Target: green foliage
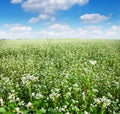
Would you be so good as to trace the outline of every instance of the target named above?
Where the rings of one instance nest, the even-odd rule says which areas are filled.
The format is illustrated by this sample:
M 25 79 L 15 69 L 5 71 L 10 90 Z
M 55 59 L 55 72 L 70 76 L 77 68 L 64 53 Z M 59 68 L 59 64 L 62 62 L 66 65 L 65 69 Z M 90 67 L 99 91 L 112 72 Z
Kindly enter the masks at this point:
M 0 41 L 0 108 L 0 113 L 8 113 L 12 114 L 19 113 L 29 114 L 27 113 L 42 114 L 108 114 L 116 114 L 120 113 L 120 103 L 119 99 L 120 95 L 120 41 L 110 40 L 81 40 L 77 39 L 53 40 L 47 39 L 49 40 L 10 40 Z

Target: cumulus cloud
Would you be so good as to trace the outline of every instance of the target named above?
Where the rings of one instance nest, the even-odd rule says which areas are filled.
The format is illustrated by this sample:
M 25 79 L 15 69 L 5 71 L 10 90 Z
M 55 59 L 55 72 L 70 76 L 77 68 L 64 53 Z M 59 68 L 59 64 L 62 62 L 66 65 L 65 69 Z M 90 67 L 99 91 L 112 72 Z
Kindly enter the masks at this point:
M 29 0 L 25 1 L 22 5 L 22 7 L 27 11 L 29 11 L 41 13 L 52 13 L 56 11 L 57 10 L 65 10 L 69 9 L 72 5 L 76 4 L 83 5 L 89 2 L 89 0 Z
M 6 33 L 2 30 L 0 30 L 0 34 L 1 36 L 5 34 Z
M 22 3 L 23 0 L 11 0 L 11 3 L 15 4 Z
M 23 26 L 19 24 L 15 24 L 17 25 L 13 25 L 10 29 L 9 31 L 12 32 L 20 32 L 18 33 L 23 32 L 31 32 L 32 30 L 33 29 L 29 26 Z
M 20 38 L 18 39 L 31 38 L 48 38 L 46 37 L 51 38 L 113 38 L 117 39 L 120 38 L 120 32 L 119 34 L 120 28 L 120 26 L 115 26 L 115 25 L 110 27 L 110 28 L 105 29 L 104 30 L 102 26 L 93 26 L 79 27 L 75 29 L 74 29 L 69 26 L 70 25 L 57 23 L 49 26 L 47 27 L 49 28 L 42 29 L 36 32 L 34 32 L 30 26 L 20 25 L 22 24 L 9 25 L 9 27 L 7 31 L 3 30 L 0 30 L 0 39 L 6 38 L 7 39 L 15 39 Z
M 84 5 L 88 3 L 90 1 L 88 0 L 11 0 L 11 3 L 17 4 L 15 3 L 21 3 L 22 8 L 26 11 L 35 12 L 33 13 L 37 13 L 40 14 L 36 17 L 32 17 L 28 22 L 31 23 L 35 23 L 41 20 L 50 19 L 51 21 L 55 21 L 55 17 L 52 15 L 55 15 L 55 12 L 61 10 L 67 10 L 71 7 L 76 4 L 80 5 Z
M 25 38 L 47 38 L 45 37 L 54 38 L 86 38 L 90 37 L 90 33 L 91 34 L 88 29 L 82 28 L 72 29 L 69 25 L 65 24 L 61 24 L 58 23 L 48 26 L 48 28 L 40 30 L 41 31 L 36 32 L 32 31 L 32 28 L 28 26 L 24 26 L 19 24 L 13 25 L 11 26 L 7 32 L 3 31 L 0 32 L 0 38 L 11 38 L 9 39 L 22 38 L 20 39 Z
M 35 23 L 41 20 L 45 20 L 48 19 L 48 15 L 44 14 L 41 14 L 37 17 L 33 17 L 27 22 L 31 23 Z
M 20 3 L 21 3 L 22 8 L 26 11 L 28 11 L 40 14 L 36 17 L 33 17 L 27 22 L 31 23 L 35 23 L 41 20 L 51 19 L 49 20 L 54 21 L 56 20 L 54 16 L 52 15 L 55 15 L 55 12 L 61 10 L 67 10 L 71 7 L 76 4 L 80 5 L 84 5 L 88 3 L 90 1 L 88 0 L 11 0 L 11 3 L 15 4 Z
M 120 31 L 120 26 L 114 26 L 116 25 L 112 26 L 110 29 L 113 31 L 118 32 Z
M 50 19 L 51 21 L 55 21 L 55 17 L 54 16 L 50 16 L 46 14 L 41 14 L 37 17 L 33 17 L 27 22 L 31 23 L 35 23 L 39 21 L 44 20 Z
M 54 24 L 50 26 L 49 25 L 49 30 L 62 31 L 67 31 L 72 29 L 67 25 L 63 24 L 60 24 L 56 23 L 58 24 Z
M 118 35 L 120 39 L 120 32 L 119 34 L 120 30 L 120 26 L 114 26 L 116 25 L 112 26 L 110 26 L 112 27 L 108 29 L 106 33 L 108 35 L 106 36 L 113 37 L 118 37 Z
M 86 29 L 91 30 L 96 30 L 101 29 L 101 26 L 96 26 L 93 25 L 89 26 L 85 26 Z
M 32 27 L 31 26 L 27 26 L 19 24 L 14 24 L 8 25 L 10 24 L 4 24 L 7 25 L 7 30 L 0 30 L 0 39 L 17 39 L 18 38 L 22 39 L 26 38 L 30 38 L 34 37 L 32 34 Z
M 77 29 L 63 30 L 59 31 L 61 30 L 58 31 L 50 29 L 49 31 L 49 29 L 47 30 L 40 31 L 39 33 L 42 37 L 46 37 L 46 36 L 50 38 L 99 38 L 97 37 L 101 38 L 100 33 L 96 32 L 96 34 L 94 31 L 94 33 L 86 29 L 82 28 L 77 28 Z
M 21 33 L 16 32 L 12 33 L 14 32 L 7 31 L 3 31 L 1 32 L 0 33 L 0 39 L 21 39 L 30 38 L 34 38 L 34 37 L 31 32 L 24 32 L 20 34 Z
M 84 23 L 97 23 L 105 21 L 109 19 L 109 17 L 102 15 L 101 15 L 97 13 L 95 14 L 85 14 L 81 16 L 80 15 L 80 20 Z

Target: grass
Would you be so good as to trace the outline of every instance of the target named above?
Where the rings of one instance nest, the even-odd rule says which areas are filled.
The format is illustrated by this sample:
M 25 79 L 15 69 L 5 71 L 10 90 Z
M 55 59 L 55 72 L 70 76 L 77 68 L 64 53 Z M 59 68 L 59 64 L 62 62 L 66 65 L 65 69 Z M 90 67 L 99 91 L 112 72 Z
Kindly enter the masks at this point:
M 47 40 L 1 40 L 0 43 L 0 114 L 19 114 L 21 113 L 26 114 L 30 113 L 33 114 L 116 114 L 120 113 L 120 103 L 119 99 L 120 95 L 120 40 L 83 40 L 75 39 L 53 40 L 49 39 Z

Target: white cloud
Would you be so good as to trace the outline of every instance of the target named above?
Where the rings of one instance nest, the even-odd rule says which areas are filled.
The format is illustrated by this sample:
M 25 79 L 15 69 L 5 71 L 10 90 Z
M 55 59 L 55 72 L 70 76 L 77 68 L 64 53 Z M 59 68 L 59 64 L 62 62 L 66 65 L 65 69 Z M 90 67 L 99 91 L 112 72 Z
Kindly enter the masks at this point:
M 49 28 L 45 30 L 41 30 L 38 34 L 41 34 L 38 36 L 42 35 L 40 36 L 45 37 L 49 36 L 47 37 L 52 38 L 102 38 L 101 34 L 102 32 L 101 28 L 96 26 L 93 27 L 92 25 L 90 30 L 90 25 L 89 27 L 85 27 L 74 29 L 70 28 L 69 25 L 64 24 L 60 24 L 56 23 L 58 24 L 54 24 L 48 27 Z
M 41 14 L 37 17 L 32 17 L 29 21 L 29 23 L 35 23 L 41 20 L 44 20 L 48 19 L 48 15 L 44 14 Z
M 80 5 L 84 5 L 88 3 L 90 1 L 88 0 L 11 0 L 11 3 L 15 4 L 20 3 L 21 3 L 21 5 L 24 10 L 40 14 L 36 17 L 33 17 L 27 22 L 31 23 L 35 23 L 41 20 L 45 20 L 50 19 L 50 21 L 54 21 L 57 19 L 52 15 L 55 15 L 55 12 L 61 10 L 66 10 L 70 8 L 71 7 L 76 4 Z
M 5 34 L 6 33 L 2 30 L 0 30 L 0 36 Z
M 85 29 L 92 33 L 97 34 L 103 33 L 102 32 L 102 27 L 100 26 L 88 26 L 86 27 L 85 28 Z
M 68 9 L 75 4 L 83 5 L 89 2 L 89 0 L 29 0 L 25 1 L 22 5 L 22 6 L 26 11 L 30 11 L 40 13 L 46 13 L 44 14 L 49 13 L 50 13 L 50 14 L 55 12 L 57 10 L 67 10 Z
M 15 24 L 17 25 L 13 25 L 10 29 L 9 31 L 12 32 L 20 32 L 18 33 L 23 32 L 31 32 L 32 30 L 33 29 L 29 26 L 23 26 L 19 24 Z
M 10 32 L 6 31 L 1 32 L 3 33 L 0 32 L 0 39 L 22 39 L 29 38 L 33 38 L 35 37 L 31 34 L 33 33 L 27 32 L 25 32 L 21 33 L 21 34 L 17 32 L 15 33 L 8 31 Z
M 109 37 L 118 37 L 118 35 L 120 39 L 120 26 L 114 26 L 116 25 L 113 26 L 109 29 L 107 30 L 106 35 Z
M 109 17 L 102 15 L 101 15 L 97 13 L 95 14 L 85 14 L 81 16 L 80 15 L 80 20 L 84 23 L 97 23 L 105 21 L 109 19 Z
M 27 22 L 31 23 L 35 23 L 39 21 L 44 20 L 50 19 L 51 21 L 55 21 L 55 17 L 47 15 L 48 14 L 41 14 L 37 17 L 33 17 Z
M 28 26 L 26 26 L 19 24 L 10 24 L 12 25 L 7 24 L 7 26 L 8 30 L 3 30 L 1 31 L 0 29 L 0 39 L 15 39 L 20 38 L 21 39 L 26 38 L 30 38 L 34 37 L 32 34 L 32 27 Z
M 27 22 L 31 23 L 35 23 L 39 21 L 39 18 L 37 17 L 33 17 Z
M 62 31 L 67 31 L 72 29 L 67 25 L 63 24 L 57 24 L 59 23 L 49 26 L 49 30 Z
M 54 16 L 51 15 L 54 15 L 56 11 L 61 10 L 66 10 L 70 8 L 71 7 L 76 4 L 81 5 L 87 4 L 89 1 L 90 0 L 27 0 L 22 3 L 22 7 L 24 10 L 40 14 L 36 17 L 33 17 L 27 22 L 31 23 L 35 23 L 41 20 L 51 19 L 49 20 L 54 21 L 56 20 Z
M 15 4 L 22 3 L 23 0 L 11 0 L 11 3 Z
M 112 26 L 110 29 L 113 31 L 118 32 L 120 32 L 120 26 Z
M 102 26 L 96 26 L 92 25 L 90 26 L 86 26 L 85 29 L 90 30 L 98 30 L 99 29 L 100 31 L 101 27 Z
M 6 30 L 0 30 L 0 39 L 4 39 L 2 38 L 9 39 L 15 39 L 20 38 L 18 39 L 31 38 L 48 38 L 46 37 L 51 38 L 112 38 L 119 39 L 120 37 L 120 32 L 119 34 L 120 28 L 120 26 L 111 26 L 111 27 L 107 29 L 103 29 L 103 27 L 101 26 L 91 26 L 81 27 L 74 29 L 69 26 L 70 25 L 55 23 L 57 24 L 54 24 L 47 27 L 49 28 L 42 29 L 36 32 L 34 32 L 30 26 L 27 26 L 19 24 L 9 25 L 9 26 L 8 30 L 4 31 Z

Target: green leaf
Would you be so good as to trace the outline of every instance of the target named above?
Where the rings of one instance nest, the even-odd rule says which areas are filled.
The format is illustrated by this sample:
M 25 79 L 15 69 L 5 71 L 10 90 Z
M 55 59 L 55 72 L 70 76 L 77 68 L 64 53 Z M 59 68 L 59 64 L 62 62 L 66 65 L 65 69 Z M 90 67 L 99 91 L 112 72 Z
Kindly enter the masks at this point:
M 1 107 L 3 108 L 0 108 L 0 113 L 5 113 L 6 112 L 5 108 Z

